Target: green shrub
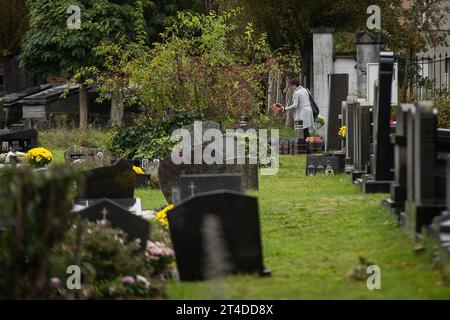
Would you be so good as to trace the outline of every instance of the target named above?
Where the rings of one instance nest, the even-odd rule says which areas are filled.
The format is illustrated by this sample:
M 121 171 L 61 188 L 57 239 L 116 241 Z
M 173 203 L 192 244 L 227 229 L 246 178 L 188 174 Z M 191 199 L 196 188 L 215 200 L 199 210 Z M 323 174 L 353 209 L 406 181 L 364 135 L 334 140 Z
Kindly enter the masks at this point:
M 0 298 L 17 299 L 27 298 L 32 299 L 48 297 L 49 261 L 52 248 L 61 240 L 71 224 L 71 213 L 74 182 L 79 174 L 69 169 L 54 166 L 43 172 L 37 172 L 23 166 L 17 169 L 1 169 L 0 174 L 0 273 Z
M 143 121 L 127 127 L 121 127 L 113 129 L 111 137 L 108 144 L 108 148 L 113 152 L 124 158 L 131 159 L 138 159 L 147 158 L 152 159 L 157 158 L 162 159 L 168 157 L 174 145 L 170 140 L 172 131 L 185 125 L 191 124 L 197 118 L 190 114 L 179 114 L 174 116 L 160 120 L 159 122 L 147 123 Z
M 450 128 L 450 91 L 446 92 L 438 95 L 436 95 L 434 99 L 433 98 L 434 103 L 438 110 L 438 126 L 441 128 Z
M 87 130 L 82 130 L 74 128 L 67 128 L 59 127 L 61 128 L 51 129 L 39 132 L 39 145 L 51 149 L 67 149 L 74 145 L 96 148 L 102 148 L 107 145 L 111 135 L 110 130 L 99 129 L 90 126 Z
M 66 235 L 64 239 L 56 248 L 52 256 L 52 277 L 54 285 L 53 298 L 106 299 L 161 298 L 164 294 L 164 283 L 159 272 L 164 272 L 169 264 L 174 260 L 169 256 L 165 262 L 161 259 L 151 260 L 147 258 L 145 252 L 141 251 L 140 246 L 137 242 L 126 242 L 126 235 L 122 231 L 111 228 L 109 224 L 104 222 L 90 223 L 83 221 L 78 221 Z M 82 284 L 82 290 L 76 292 L 74 297 L 72 291 L 66 289 L 64 285 L 68 276 L 65 269 L 70 265 L 77 265 L 81 268 L 83 277 Z

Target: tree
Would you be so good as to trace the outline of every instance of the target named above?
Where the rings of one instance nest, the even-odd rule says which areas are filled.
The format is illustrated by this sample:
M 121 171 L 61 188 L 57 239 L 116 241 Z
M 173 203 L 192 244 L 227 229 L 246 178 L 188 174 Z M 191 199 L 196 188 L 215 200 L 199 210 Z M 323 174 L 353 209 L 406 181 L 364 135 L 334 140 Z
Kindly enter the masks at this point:
M 189 11 L 193 13 L 200 13 L 205 11 L 204 0 L 155 0 L 146 2 L 144 9 L 144 15 L 147 25 L 147 31 L 150 39 L 150 43 L 161 41 L 161 35 L 165 30 L 168 27 L 176 20 L 177 13 L 181 11 Z
M 236 32 L 233 21 L 237 12 L 225 12 L 219 15 L 213 12 L 206 15 L 179 12 L 177 21 L 163 33 L 161 43 L 155 43 L 152 49 L 128 47 L 135 52 L 128 52 L 127 48 L 120 48 L 112 46 L 99 48 L 98 53 L 108 56 L 107 61 L 117 61 L 105 67 L 112 72 L 106 76 L 100 74 L 101 90 L 114 88 L 120 92 L 121 88 L 129 88 L 145 111 L 145 115 L 153 120 L 159 120 L 183 113 L 194 113 L 199 117 L 239 115 L 257 113 L 262 99 L 261 79 L 266 73 L 266 62 L 269 52 L 265 36 L 256 37 L 250 24 L 244 32 Z M 116 64 L 124 66 L 117 69 Z
M 416 81 L 419 81 L 419 73 L 418 54 L 436 46 L 443 45 L 448 45 L 447 41 L 450 34 L 450 31 L 442 28 L 446 23 L 446 17 L 450 11 L 450 7 L 447 0 L 428 0 L 424 1 L 412 0 L 406 3 L 399 5 L 394 9 L 385 13 L 383 29 L 387 32 L 387 47 L 395 52 L 399 60 L 400 70 L 400 80 L 401 88 L 400 92 L 402 101 L 407 102 L 415 98 L 411 89 Z
M 222 9 L 227 9 L 240 7 L 244 11 L 242 25 L 252 22 L 259 33 L 266 32 L 272 50 L 302 55 L 304 49 L 305 40 L 309 37 L 311 28 L 322 26 L 333 27 L 336 32 L 346 32 L 367 31 L 366 22 L 368 17 L 366 10 L 369 5 L 375 4 L 381 7 L 381 29 L 387 36 L 386 48 L 394 51 L 399 61 L 402 90 L 403 101 L 411 100 L 410 89 L 414 81 L 418 78 L 417 59 L 417 54 L 431 47 L 444 44 L 449 34 L 449 30 L 442 30 L 442 26 L 446 24 L 445 17 L 449 11 L 448 0 L 411 0 L 407 1 L 399 0 L 362 0 L 358 1 L 350 0 L 281 0 L 277 1 L 265 0 L 216 0 L 216 5 Z
M 92 50 L 103 43 L 119 43 L 123 45 L 135 42 L 146 42 L 145 22 L 143 16 L 143 2 L 139 0 L 55 0 L 28 0 L 27 4 L 30 10 L 30 29 L 25 36 L 22 44 L 21 63 L 26 70 L 37 76 L 44 77 L 63 75 L 70 78 L 80 69 L 86 66 L 97 66 L 101 68 L 103 62 L 100 56 L 92 54 Z M 87 89 L 84 79 L 90 79 L 89 74 L 80 78 L 80 128 L 84 129 L 88 126 L 87 111 Z M 67 22 L 69 16 L 66 12 L 69 5 L 78 5 L 81 10 L 81 22 L 80 29 L 68 29 Z
M 28 11 L 25 4 L 25 0 L 0 0 L 0 8 L 2 8 L 2 13 L 0 19 L 0 63 L 5 56 L 16 55 L 20 52 L 20 42 L 28 27 Z

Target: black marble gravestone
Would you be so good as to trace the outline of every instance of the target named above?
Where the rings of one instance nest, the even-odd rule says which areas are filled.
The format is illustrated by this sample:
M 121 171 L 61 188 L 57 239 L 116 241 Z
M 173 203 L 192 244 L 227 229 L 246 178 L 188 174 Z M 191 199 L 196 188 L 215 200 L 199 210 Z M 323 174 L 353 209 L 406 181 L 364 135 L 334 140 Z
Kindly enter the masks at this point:
M 82 217 L 92 222 L 106 220 L 110 222 L 112 227 L 123 230 L 127 235 L 128 241 L 134 241 L 136 238 L 140 240 L 141 249 L 145 249 L 146 243 L 150 236 L 150 223 L 138 216 L 130 212 L 125 208 L 121 206 L 116 202 L 112 201 L 109 199 L 101 199 L 86 208 L 77 212 Z
M 197 175 L 182 175 L 179 177 L 180 187 L 180 191 L 181 201 L 189 197 L 199 194 L 212 191 L 219 190 L 229 190 L 237 192 L 242 192 L 242 187 L 241 176 L 237 174 L 201 174 Z
M 391 172 L 393 151 L 390 139 L 391 92 L 394 60 L 394 56 L 392 52 L 380 52 L 379 77 L 379 85 L 375 107 L 373 139 L 373 158 L 372 173 L 357 180 L 359 186 L 361 191 L 366 193 L 379 192 L 388 192 L 390 188 L 390 184 L 393 178 Z
M 346 138 L 346 163 L 345 170 L 348 174 L 354 171 L 354 155 L 355 141 L 355 137 L 356 131 L 355 133 L 356 104 L 357 102 L 356 97 L 348 96 L 347 98 L 345 112 L 346 112 L 345 119 L 346 133 L 347 131 Z
M 341 114 L 342 106 L 342 101 L 345 101 L 348 94 L 348 74 L 330 74 L 330 93 L 329 97 L 330 101 L 329 105 L 327 126 L 326 149 L 328 151 L 334 151 L 341 150 L 341 140 L 338 134 L 339 129 L 340 125 L 339 114 Z
M 81 199 L 118 198 L 116 199 L 125 198 L 133 198 L 134 194 L 135 183 L 136 175 L 133 170 L 131 162 L 121 159 L 118 160 L 111 166 L 97 168 L 85 171 L 85 178 L 83 182 L 78 185 L 78 195 Z
M 435 216 L 439 215 L 445 208 L 444 199 L 437 196 L 438 192 L 438 188 L 436 176 L 437 158 L 438 149 L 437 142 L 437 115 L 436 110 L 431 102 L 427 101 L 420 101 L 412 110 L 411 116 L 414 120 L 414 139 L 411 141 L 408 136 L 407 155 L 412 155 L 411 160 L 408 156 L 407 163 L 407 182 L 408 188 L 407 192 L 408 196 L 405 202 L 405 211 L 402 215 L 406 226 L 412 236 L 415 238 L 421 233 L 423 227 L 430 224 Z M 410 141 L 412 142 L 411 149 L 409 143 Z
M 257 198 L 244 195 L 236 192 L 220 190 L 195 196 L 187 199 L 175 207 L 168 215 L 169 224 L 171 237 L 175 252 L 177 265 L 181 281 L 192 281 L 213 278 L 235 273 L 254 273 L 262 275 L 268 274 L 263 264 L 258 206 Z
M 384 202 L 385 207 L 391 212 L 397 215 L 404 210 L 404 203 L 406 199 L 407 179 L 407 133 L 408 115 L 414 106 L 410 104 L 402 104 L 398 107 L 397 114 L 396 134 L 392 136 L 392 143 L 395 145 L 394 150 L 394 161 L 395 179 L 391 184 L 391 197 Z

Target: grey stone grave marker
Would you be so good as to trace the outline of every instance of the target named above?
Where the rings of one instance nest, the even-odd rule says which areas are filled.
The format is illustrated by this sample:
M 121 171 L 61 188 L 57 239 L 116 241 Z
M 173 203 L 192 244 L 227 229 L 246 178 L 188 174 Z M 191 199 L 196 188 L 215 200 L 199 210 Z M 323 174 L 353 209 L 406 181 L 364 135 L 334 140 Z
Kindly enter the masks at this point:
M 73 146 L 64 152 L 64 156 L 65 162 L 68 165 L 78 166 L 84 169 L 90 169 L 107 166 L 111 166 L 115 158 L 112 153 L 107 150 L 99 148 L 90 148 L 78 146 Z

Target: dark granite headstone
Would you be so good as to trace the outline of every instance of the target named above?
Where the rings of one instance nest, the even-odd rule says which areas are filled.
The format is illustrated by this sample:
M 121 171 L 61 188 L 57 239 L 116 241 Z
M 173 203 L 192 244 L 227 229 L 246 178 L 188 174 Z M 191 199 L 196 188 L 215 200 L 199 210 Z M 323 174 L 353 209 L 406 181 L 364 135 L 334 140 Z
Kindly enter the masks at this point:
M 394 56 L 392 52 L 380 52 L 379 77 L 379 85 L 375 107 L 373 141 L 373 159 L 372 172 L 370 176 L 369 175 L 357 180 L 359 186 L 361 191 L 366 193 L 379 192 L 388 192 L 390 188 L 390 183 L 393 179 L 391 171 L 393 164 L 392 158 L 393 154 L 393 150 L 390 138 L 391 129 L 390 128 L 391 102 L 392 77 L 394 61 Z
M 200 164 L 175 164 L 170 157 L 165 159 L 160 162 L 158 170 L 158 178 L 161 189 L 168 202 L 173 202 L 172 191 L 176 190 L 180 191 L 179 176 L 184 175 L 209 174 L 236 174 L 241 175 L 243 188 L 245 190 L 254 189 L 258 189 L 258 175 L 259 169 L 255 159 L 243 158 L 239 158 L 229 159 L 231 164 L 227 164 L 227 160 L 226 157 L 218 153 L 219 158 L 225 159 L 222 164 L 215 163 L 211 164 L 206 164 L 203 158 Z M 225 137 L 223 145 L 225 149 L 228 141 L 232 142 L 232 146 L 236 147 L 235 143 L 236 139 Z M 198 146 L 202 151 L 208 145 L 206 144 Z M 191 159 L 194 159 L 194 148 L 191 149 Z M 180 194 L 175 198 L 179 198 Z
M 36 148 L 38 143 L 38 132 L 34 129 L 27 130 L 18 131 L 4 130 L 0 130 L 0 152 L 5 152 L 10 151 L 4 149 L 8 148 L 14 151 L 26 152 L 33 148 Z
M 341 139 L 338 135 L 340 124 L 339 114 L 341 114 L 342 106 L 342 101 L 345 101 L 348 94 L 348 74 L 332 74 L 329 76 L 330 84 L 330 93 L 329 97 L 330 101 L 329 105 L 327 126 L 326 149 L 328 151 L 334 151 L 341 150 Z
M 191 197 L 197 194 L 219 190 L 229 190 L 237 192 L 242 192 L 242 187 L 241 176 L 237 174 L 201 174 L 197 175 L 182 175 L 179 177 L 180 185 L 180 191 L 181 201 L 189 197 Z
M 437 198 L 436 170 L 437 148 L 437 115 L 436 110 L 430 101 L 422 101 L 417 103 L 412 116 L 414 117 L 413 164 L 408 161 L 408 166 L 413 166 L 413 171 L 409 173 L 414 176 L 413 191 L 408 196 L 405 206 L 404 220 L 407 228 L 415 239 L 421 232 L 423 227 L 430 224 L 435 216 L 439 215 L 445 208 L 445 204 L 444 199 Z M 407 181 L 409 189 L 411 182 Z
M 117 203 L 109 199 L 100 199 L 88 207 L 77 212 L 82 217 L 92 222 L 106 220 L 110 222 L 112 227 L 123 230 L 127 235 L 128 241 L 133 241 L 136 239 L 140 239 L 141 248 L 145 249 L 146 243 L 150 236 L 150 223 L 138 216 L 129 212 L 128 210 Z
M 203 135 L 206 130 L 213 129 L 221 130 L 221 124 L 217 122 L 208 120 L 206 121 L 198 121 L 193 123 L 195 124 L 187 125 L 183 126 L 182 128 L 187 130 L 190 132 L 192 144 L 195 145 L 202 144 L 202 141 Z M 195 127 L 196 123 L 201 125 L 199 125 L 198 129 L 202 129 L 198 136 L 195 136 Z
M 84 199 L 115 198 L 134 198 L 134 192 L 136 175 L 133 170 L 132 164 L 125 160 L 121 159 L 111 166 L 98 168 L 85 171 L 85 181 L 78 188 L 78 194 L 79 198 Z
M 354 158 L 355 132 L 355 128 L 356 98 L 352 96 L 348 96 L 346 103 L 346 114 L 345 118 L 346 122 L 345 123 L 347 131 L 346 138 L 346 169 L 345 167 L 346 172 L 352 172 L 354 169 Z
M 404 210 L 404 203 L 406 199 L 407 177 L 407 123 L 408 114 L 414 106 L 410 104 L 401 104 L 397 112 L 397 117 L 396 132 L 392 140 L 395 145 L 394 154 L 394 159 L 395 179 L 391 184 L 391 195 L 390 199 L 386 200 L 385 204 L 392 213 L 398 214 Z
M 189 198 L 177 205 L 168 215 L 169 224 L 171 237 L 175 252 L 177 265 L 181 281 L 192 281 L 213 278 L 235 273 L 256 273 L 262 275 L 266 274 L 263 263 L 257 198 L 230 191 L 217 191 L 206 193 Z

